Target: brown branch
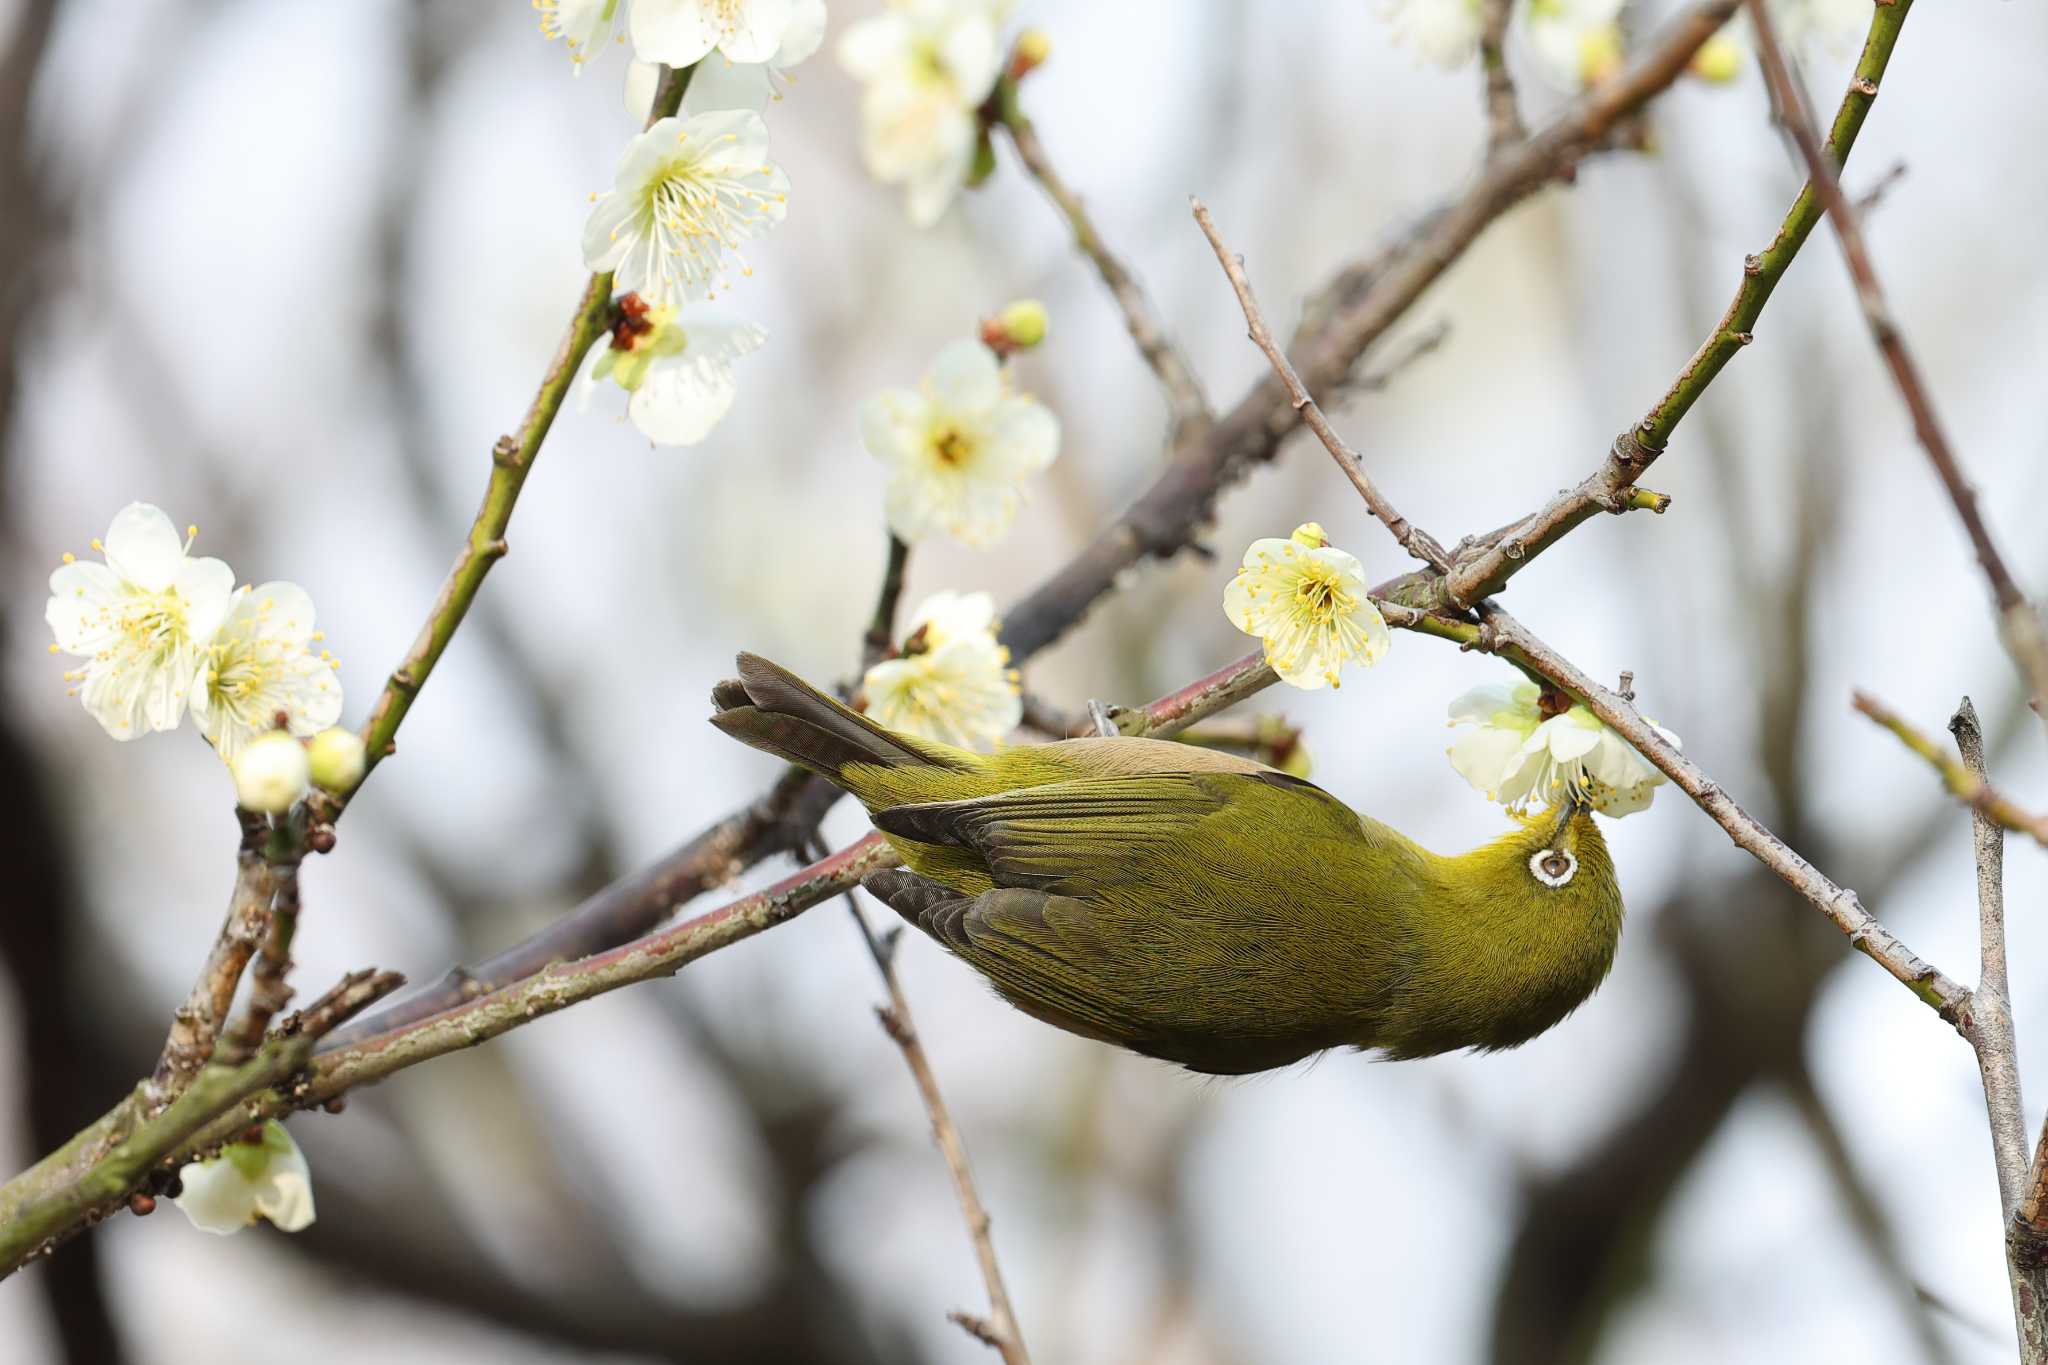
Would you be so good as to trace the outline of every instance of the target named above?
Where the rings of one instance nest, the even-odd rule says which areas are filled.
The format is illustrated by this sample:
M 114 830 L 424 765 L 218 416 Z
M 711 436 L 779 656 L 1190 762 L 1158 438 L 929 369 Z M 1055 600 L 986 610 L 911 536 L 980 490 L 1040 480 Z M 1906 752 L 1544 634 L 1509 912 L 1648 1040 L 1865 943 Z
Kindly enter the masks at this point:
M 1720 785 L 1671 744 L 1627 702 L 1589 677 L 1498 606 L 1487 602 L 1478 608 L 1482 625 L 1493 629 L 1495 649 L 1568 691 L 1668 777 L 1741 846 L 1823 914 L 1849 939 L 1852 946 L 1870 957 L 1958 1029 L 1970 995 L 1965 988 L 1917 956 L 1863 907 L 1854 891 L 1837 885 L 1735 802 Z
M 870 668 L 887 657 L 894 644 L 895 622 L 905 582 L 909 545 L 891 532 L 888 537 L 888 556 L 874 614 L 863 638 L 862 669 Z
M 171 1028 L 153 1073 L 141 1090 L 148 1112 L 160 1112 L 183 1092 L 213 1055 L 245 968 L 269 931 L 272 905 L 280 873 L 265 855 L 271 831 L 266 817 L 238 811 L 242 832 L 228 913 L 185 1002 L 174 1011 Z
M 1482 21 L 1478 51 L 1484 79 L 1484 103 L 1488 128 L 1488 158 L 1492 159 L 1527 134 L 1519 113 L 1516 89 L 1505 59 L 1505 38 L 1512 12 L 1512 0 L 1481 0 Z
M 1374 592 L 1426 609 L 1468 607 L 1501 590 L 1512 576 L 1570 532 L 1602 511 L 1621 512 L 1636 504 L 1636 482 L 1666 450 L 1680 423 L 1726 365 L 1754 339 L 1756 325 L 1775 289 L 1823 214 L 1811 183 L 1794 200 L 1769 246 L 1744 261 L 1741 281 L 1726 310 L 1660 400 L 1635 424 L 1615 437 L 1605 460 L 1594 472 L 1523 519 L 1453 548 L 1454 571 L 1445 578 L 1422 570 L 1378 586 Z M 1844 166 L 1874 102 L 1912 0 L 1876 5 L 1856 72 L 1837 109 L 1828 139 L 1835 167 Z
M 2027 1162 L 2024 1112 L 2009 991 L 2002 870 L 2004 840 L 2003 829 L 1980 809 L 1972 816 L 1980 933 L 1980 977 L 1964 1020 L 1964 1032 L 1977 1056 L 1985 1098 L 2003 1212 L 2010 1219 L 2018 1204 Z M 1981 781 L 1987 770 L 1981 727 L 1971 701 L 1964 697 L 1948 723 L 1965 767 Z
M 1212 248 L 1235 293 L 1245 317 L 1250 339 L 1263 353 L 1287 391 L 1291 405 L 1324 446 L 1376 518 L 1412 556 L 1446 573 L 1450 565 L 1440 545 L 1427 533 L 1404 518 L 1378 490 L 1365 470 L 1359 455 L 1339 437 L 1272 336 L 1257 302 L 1241 259 L 1223 243 L 1207 207 L 1197 198 L 1190 198 L 1193 215 Z
M 271 1022 L 288 1004 L 293 993 L 287 979 L 292 966 L 290 949 L 296 929 L 300 905 L 299 864 L 294 860 L 276 864 L 276 890 L 261 948 L 250 973 L 251 993 L 242 1017 L 225 1035 L 219 1049 L 220 1060 L 232 1065 L 245 1060 L 261 1048 Z
M 991 1236 L 991 1220 L 976 1187 L 962 1137 L 947 1108 L 934 1071 L 917 1032 L 905 994 L 895 969 L 895 953 L 900 927 L 878 937 L 852 893 L 847 892 L 847 906 L 884 983 L 890 1003 L 875 1010 L 884 1031 L 898 1047 L 913 1078 L 930 1122 L 933 1138 L 947 1165 L 989 1300 L 990 1316 L 985 1320 L 956 1312 L 949 1317 L 999 1353 L 1006 1365 L 1029 1365 L 1029 1357 L 1007 1292 Z
M 2026 811 L 1990 784 L 1978 771 L 1944 753 L 1937 742 L 1870 695 L 1859 691 L 1853 695 L 1854 708 L 1886 729 L 1936 769 L 1949 793 L 1997 825 L 2029 836 L 2048 848 L 2048 817 Z
M 1876 346 L 1909 413 L 1917 439 L 1924 448 L 1968 536 L 1997 608 L 2001 637 L 2038 701 L 2048 697 L 2048 638 L 2039 615 L 2021 591 L 1983 519 L 1974 488 L 1969 483 L 1940 424 L 1927 385 L 1895 321 L 1876 273 L 1855 211 L 1840 186 L 1837 167 L 1831 163 L 1790 74 L 1770 18 L 1761 0 L 1749 0 L 1761 63 L 1780 121 L 1789 129 L 1809 172 L 1809 179 L 1833 227 L 1855 285 L 1858 301 Z
M 1080 197 L 1060 177 L 1016 98 L 1015 82 L 1006 76 L 994 99 L 1000 114 L 996 124 L 1006 131 L 1026 171 L 1037 181 L 1068 223 L 1077 249 L 1090 260 L 1120 309 L 1130 336 L 1165 392 L 1171 420 L 1171 442 L 1175 445 L 1212 421 L 1212 413 L 1201 385 L 1187 359 L 1169 337 L 1141 287 L 1123 263 L 1108 249 Z

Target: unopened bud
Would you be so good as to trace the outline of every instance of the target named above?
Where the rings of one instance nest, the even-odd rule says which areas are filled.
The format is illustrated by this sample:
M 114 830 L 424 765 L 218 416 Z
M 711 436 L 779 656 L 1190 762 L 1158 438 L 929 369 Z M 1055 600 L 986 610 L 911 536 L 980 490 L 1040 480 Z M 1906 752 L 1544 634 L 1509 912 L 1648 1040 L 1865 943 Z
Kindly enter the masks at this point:
M 1043 303 L 1035 299 L 1023 299 L 1012 302 L 1000 311 L 993 320 L 993 330 L 1001 339 L 1002 344 L 1010 350 L 1028 349 L 1039 345 L 1046 337 L 1049 325 L 1049 316 Z
M 1579 41 L 1579 74 L 1582 85 L 1589 88 L 1598 84 L 1621 69 L 1626 61 L 1622 33 L 1618 24 L 1609 23 L 1591 28 L 1582 34 Z
M 1316 549 L 1328 546 L 1330 542 L 1326 533 L 1319 523 L 1309 522 L 1296 527 L 1290 538 L 1294 543 L 1305 548 Z
M 1741 44 L 1724 34 L 1718 34 L 1708 39 L 1696 52 L 1688 68 L 1695 77 L 1711 83 L 1724 84 L 1733 81 L 1740 73 L 1744 64 L 1744 51 Z
M 1020 79 L 1043 64 L 1049 58 L 1052 47 L 1049 35 L 1041 29 L 1029 28 L 1019 34 L 1013 46 L 1008 72 L 1012 80 Z
M 305 791 L 309 778 L 309 765 L 306 750 L 299 740 L 283 731 L 272 731 L 255 738 L 238 752 L 230 764 L 240 807 L 249 811 L 276 814 L 287 812 Z
M 321 789 L 337 795 L 347 795 L 361 782 L 366 769 L 366 753 L 363 740 L 354 731 L 340 727 L 331 727 L 313 736 L 307 747 L 310 781 Z

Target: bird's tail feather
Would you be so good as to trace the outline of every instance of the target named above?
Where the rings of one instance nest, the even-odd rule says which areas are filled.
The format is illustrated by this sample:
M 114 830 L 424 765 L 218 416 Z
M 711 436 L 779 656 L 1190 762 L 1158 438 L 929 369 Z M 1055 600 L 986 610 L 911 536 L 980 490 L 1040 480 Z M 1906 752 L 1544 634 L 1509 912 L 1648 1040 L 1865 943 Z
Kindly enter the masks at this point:
M 967 755 L 894 732 L 845 706 L 778 665 L 751 653 L 741 653 L 736 660 L 740 677 L 716 684 L 711 695 L 717 712 L 710 719 L 718 728 L 747 744 L 810 770 L 842 787 L 852 789 L 845 770 L 850 766 L 900 767 L 914 765 L 963 769 Z

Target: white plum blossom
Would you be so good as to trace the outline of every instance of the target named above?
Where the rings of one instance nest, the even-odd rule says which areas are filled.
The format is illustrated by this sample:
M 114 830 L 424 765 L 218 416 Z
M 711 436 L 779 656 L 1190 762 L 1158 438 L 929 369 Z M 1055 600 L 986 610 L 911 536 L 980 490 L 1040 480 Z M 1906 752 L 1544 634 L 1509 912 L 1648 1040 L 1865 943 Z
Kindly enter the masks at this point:
M 232 761 L 242 744 L 277 727 L 280 715 L 291 735 L 310 736 L 334 724 L 344 704 L 331 654 L 312 649 L 321 636 L 315 628 L 315 608 L 309 596 L 296 584 L 280 581 L 239 589 L 219 630 L 203 651 L 198 669 L 190 683 L 189 705 L 195 722 L 223 759 Z
M 257 736 L 239 748 L 229 765 L 241 809 L 270 814 L 284 814 L 303 796 L 310 780 L 310 760 L 304 743 L 282 730 L 274 730 Z
M 863 682 L 868 717 L 896 731 L 959 747 L 985 750 L 997 746 L 1022 720 L 1022 707 L 1018 677 L 1009 666 L 1009 651 L 996 640 L 993 603 L 988 593 L 962 594 L 943 591 L 925 600 L 912 615 L 902 657 L 882 661 L 867 670 Z
M 252 1140 L 232 1141 L 212 1160 L 185 1164 L 178 1174 L 182 1189 L 174 1202 L 199 1230 L 228 1236 L 264 1218 L 286 1233 L 299 1231 L 316 1221 L 309 1164 L 282 1124 L 275 1120 L 266 1121 Z
M 625 316 L 608 346 L 600 350 L 586 372 L 580 402 L 587 410 L 598 386 L 607 379 L 628 393 L 628 415 L 641 433 L 657 445 L 691 445 L 702 441 L 730 409 L 736 394 L 732 360 L 758 350 L 767 335 L 760 327 L 697 311 L 679 316 L 672 306 L 651 307 L 630 294 L 624 302 Z
M 615 288 L 640 294 L 653 306 L 674 306 L 708 296 L 728 279 L 725 256 L 729 250 L 738 259 L 739 244 L 768 230 L 785 217 L 788 178 L 767 156 L 767 128 L 759 113 L 747 110 L 725 110 L 659 120 L 630 142 L 618 165 L 614 189 L 598 197 L 585 227 L 582 244 L 586 267 L 594 271 L 615 271 Z
M 221 560 L 188 555 L 194 531 L 181 538 L 170 519 L 155 506 L 133 502 L 116 515 L 103 541 L 92 542 L 105 558 L 103 565 L 79 561 L 69 554 L 50 578 L 46 618 L 55 636 L 52 651 L 82 657 L 85 662 L 65 675 L 91 715 L 117 740 L 176 728 L 186 711 L 191 686 L 205 650 L 229 611 L 234 584 L 232 570 Z
M 1575 91 L 1595 84 L 1620 68 L 1624 59 L 1621 33 L 1617 22 L 1624 0 L 1532 0 L 1527 11 L 1527 37 L 1540 69 L 1555 86 Z
M 791 19 L 775 52 L 763 62 L 738 62 L 727 59 L 706 60 L 697 67 L 684 94 L 682 110 L 685 114 L 724 109 L 749 109 L 765 113 L 770 103 L 781 98 L 784 86 L 795 82 L 789 70 L 812 56 L 822 44 L 826 26 L 826 0 L 793 0 Z M 645 118 L 650 111 L 658 85 L 659 63 L 636 60 L 628 66 L 625 91 L 626 109 L 636 117 Z
M 1266 538 L 1254 541 L 1244 554 L 1240 569 L 1225 589 L 1223 603 L 1226 615 L 1238 629 L 1261 640 L 1267 662 L 1284 682 L 1306 690 L 1339 685 L 1339 668 L 1349 660 L 1370 666 L 1383 656 L 1392 641 L 1386 622 L 1368 594 L 1362 566 L 1354 556 L 1332 547 L 1319 524 L 1305 522 L 1288 539 Z
M 886 514 L 894 534 L 910 543 L 941 531 L 976 546 L 987 546 L 1005 534 L 1025 496 L 1020 482 L 1046 469 L 1057 457 L 1060 434 L 1057 418 L 1034 397 L 1011 392 L 1005 370 L 994 351 L 978 340 L 949 343 L 934 360 L 918 390 L 889 389 L 864 402 L 859 416 L 864 449 L 887 466 Z
M 1388 0 L 1383 10 L 1396 42 L 1412 48 L 1420 59 L 1446 69 L 1454 69 L 1470 61 L 1476 53 L 1483 23 L 1480 0 Z
M 733 63 L 763 63 L 773 58 L 784 44 L 787 30 L 801 18 L 810 17 L 798 0 L 633 0 L 627 22 L 637 57 L 642 61 L 680 67 L 695 64 L 715 51 Z M 822 29 L 822 3 L 815 18 Z
M 1536 802 L 1547 806 L 1574 794 L 1592 808 L 1617 819 L 1647 808 L 1664 776 L 1619 735 L 1581 705 L 1545 708 L 1540 687 L 1526 681 L 1513 685 L 1483 685 L 1460 695 L 1450 707 L 1450 725 L 1472 727 L 1460 734 L 1448 750 L 1453 767 L 1477 790 L 1513 810 Z M 1679 737 L 1654 726 L 1665 740 L 1676 748 Z
M 905 184 L 909 217 L 918 227 L 936 223 L 964 183 L 972 166 L 980 131 L 977 113 L 1001 75 L 1003 57 L 998 28 L 1006 5 L 989 0 L 900 0 L 885 11 L 847 27 L 837 50 L 841 65 L 864 86 L 861 103 L 863 156 L 871 174 L 885 184 Z
M 546 40 L 563 40 L 577 74 L 581 74 L 583 66 L 612 35 L 628 0 L 534 0 L 535 8 L 539 11 L 541 32 Z

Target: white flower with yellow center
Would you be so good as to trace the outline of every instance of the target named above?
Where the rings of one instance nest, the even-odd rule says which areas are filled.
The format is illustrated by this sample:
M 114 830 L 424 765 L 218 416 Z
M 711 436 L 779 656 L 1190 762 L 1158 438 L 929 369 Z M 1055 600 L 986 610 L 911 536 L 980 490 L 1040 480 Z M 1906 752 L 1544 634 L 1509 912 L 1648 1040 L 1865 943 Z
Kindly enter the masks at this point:
M 584 65 L 611 36 L 627 0 L 533 0 L 543 37 L 550 41 L 563 40 L 576 72 L 579 76 Z
M 228 613 L 233 586 L 233 571 L 219 559 L 189 557 L 193 529 L 182 539 L 168 517 L 152 504 L 132 503 L 116 515 L 103 541 L 92 542 L 104 554 L 105 564 L 76 561 L 70 554 L 50 578 L 46 617 L 55 637 L 51 650 L 81 657 L 87 662 L 65 674 L 87 710 L 112 737 L 126 740 L 142 733 L 177 728 L 205 648 Z
M 1581 705 L 1544 705 L 1542 689 L 1526 680 L 1513 686 L 1485 685 L 1462 694 L 1450 707 L 1450 725 L 1471 726 L 1448 749 L 1453 767 L 1481 794 L 1515 810 L 1534 804 L 1549 806 L 1573 794 L 1601 813 L 1618 818 L 1647 808 L 1664 776 L 1620 736 Z M 1668 743 L 1679 746 L 1678 736 L 1654 726 Z
M 870 173 L 883 183 L 906 185 L 909 218 L 919 227 L 936 223 L 965 181 L 972 166 L 980 130 L 977 113 L 1000 76 L 1003 57 L 998 28 L 1005 6 L 986 0 L 903 0 L 879 15 L 859 21 L 847 28 L 837 51 L 843 68 L 864 86 L 861 105 L 863 155 Z
M 242 744 L 281 725 L 295 736 L 309 736 L 334 724 L 344 704 L 331 655 L 313 648 L 319 639 L 312 600 L 298 585 L 281 581 L 238 589 L 224 623 L 202 654 L 201 666 L 191 682 L 189 704 L 195 721 L 223 759 L 232 761 Z
M 697 67 L 683 97 L 682 110 L 685 114 L 714 110 L 751 109 L 763 113 L 795 79 L 789 70 L 813 55 L 822 44 L 826 26 L 825 0 L 794 0 L 789 23 L 775 52 L 763 62 L 707 61 Z M 649 114 L 659 83 L 659 63 L 637 60 L 628 65 L 624 101 L 629 112 L 642 120 Z
M 1021 722 L 1022 708 L 1018 676 L 1008 665 L 1009 653 L 996 639 L 992 599 L 987 593 L 963 594 L 941 592 L 925 600 L 913 614 L 902 657 L 883 661 L 867 670 L 863 682 L 869 717 L 894 730 L 958 747 L 985 750 L 997 746 Z
M 798 0 L 633 0 L 628 23 L 636 54 L 642 61 L 680 67 L 695 64 L 715 51 L 732 63 L 766 63 L 778 53 L 792 24 L 809 17 Z M 815 19 L 822 30 L 822 0 Z
M 250 1140 L 233 1140 L 214 1159 L 186 1164 L 178 1173 L 182 1189 L 174 1201 L 196 1227 L 210 1233 L 228 1236 L 264 1218 L 286 1233 L 299 1231 L 316 1221 L 309 1164 L 283 1124 L 269 1119 Z
M 673 306 L 708 296 L 727 281 L 726 252 L 738 257 L 739 244 L 766 231 L 785 217 L 788 178 L 767 156 L 767 128 L 759 113 L 748 110 L 726 110 L 660 120 L 631 141 L 620 161 L 613 190 L 598 197 L 586 225 L 582 243 L 586 266 L 593 271 L 615 271 L 615 288 L 641 294 L 653 306 Z
M 918 390 L 887 390 L 864 403 L 859 416 L 864 449 L 887 466 L 886 513 L 893 532 L 908 543 L 942 531 L 976 547 L 989 545 L 1005 534 L 1024 498 L 1021 481 L 1045 470 L 1057 456 L 1060 432 L 1056 417 L 1034 397 L 1010 392 L 1004 370 L 994 351 L 978 340 L 959 340 L 938 354 Z
M 1532 0 L 1527 12 L 1527 35 L 1539 67 L 1550 81 L 1562 89 L 1575 91 L 1592 86 L 1621 69 L 1625 59 L 1621 32 L 1617 22 L 1623 0 Z
M 1472 60 L 1476 52 L 1483 23 L 1480 0 L 1389 0 L 1383 11 L 1397 43 L 1411 47 L 1422 60 L 1452 70 Z
M 1246 550 L 1240 569 L 1225 589 L 1223 604 L 1227 616 L 1238 629 L 1262 640 L 1267 662 L 1284 682 L 1306 690 L 1339 685 L 1339 669 L 1348 660 L 1371 666 L 1387 651 L 1391 637 L 1386 623 L 1368 595 L 1361 563 L 1353 556 L 1331 546 L 1318 523 L 1299 526 L 1289 539 L 1258 539 Z
M 767 336 L 761 328 L 697 311 L 680 317 L 674 307 L 650 307 L 631 294 L 623 302 L 624 314 L 609 345 L 598 351 L 586 374 L 580 401 L 587 410 L 598 385 L 608 379 L 629 394 L 628 415 L 641 433 L 658 445 L 693 445 L 703 440 L 730 409 L 737 393 L 731 362 L 760 348 Z

